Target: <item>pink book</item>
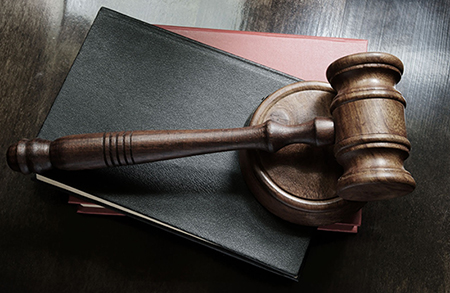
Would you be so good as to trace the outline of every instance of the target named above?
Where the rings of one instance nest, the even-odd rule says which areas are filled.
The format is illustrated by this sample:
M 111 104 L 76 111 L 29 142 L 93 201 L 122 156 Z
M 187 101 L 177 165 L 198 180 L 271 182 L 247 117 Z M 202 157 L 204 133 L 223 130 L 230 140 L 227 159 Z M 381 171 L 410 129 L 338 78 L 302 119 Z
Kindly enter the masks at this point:
M 368 40 L 317 37 L 269 33 L 224 30 L 184 27 L 160 25 L 159 27 L 233 54 L 304 80 L 311 80 L 326 81 L 325 73 L 328 65 L 339 58 L 350 54 L 367 51 Z M 347 220 L 336 224 L 319 227 L 318 230 L 352 233 L 356 233 L 361 223 L 361 210 Z M 69 203 L 79 205 L 77 213 L 108 215 L 124 215 L 118 212 L 113 211 L 77 198 L 70 195 Z

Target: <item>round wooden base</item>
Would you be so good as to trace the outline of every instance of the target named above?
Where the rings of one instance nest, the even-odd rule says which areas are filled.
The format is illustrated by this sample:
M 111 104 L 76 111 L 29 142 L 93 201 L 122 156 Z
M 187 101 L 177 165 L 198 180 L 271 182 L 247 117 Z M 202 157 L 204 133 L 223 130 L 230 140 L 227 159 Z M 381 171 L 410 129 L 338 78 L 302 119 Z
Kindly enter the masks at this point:
M 242 172 L 246 182 L 252 192 L 261 204 L 274 214 L 288 221 L 301 225 L 314 226 L 336 223 L 360 209 L 365 203 L 344 200 L 336 195 L 337 180 L 342 175 L 342 170 L 335 160 L 331 146 L 327 147 L 315 147 L 303 144 L 292 144 L 275 153 L 270 153 L 254 150 L 240 151 L 240 163 Z M 282 88 L 271 95 L 261 103 L 250 120 L 249 125 L 255 125 L 263 123 L 268 120 L 272 120 L 289 125 L 300 124 L 311 120 L 317 117 L 331 117 L 330 110 L 331 99 L 335 96 L 335 92 L 328 83 L 318 82 L 299 82 Z

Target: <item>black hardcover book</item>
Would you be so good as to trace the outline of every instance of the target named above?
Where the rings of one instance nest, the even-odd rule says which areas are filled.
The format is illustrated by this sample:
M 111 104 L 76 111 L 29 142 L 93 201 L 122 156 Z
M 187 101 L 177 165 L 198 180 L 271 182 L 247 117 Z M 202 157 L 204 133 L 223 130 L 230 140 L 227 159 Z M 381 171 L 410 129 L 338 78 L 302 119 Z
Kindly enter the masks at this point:
M 65 135 L 96 132 L 153 129 L 194 129 L 242 127 L 260 101 L 276 90 L 297 80 L 290 76 L 107 9 L 101 8 L 40 132 L 39 137 L 52 140 Z M 97 170 L 69 172 L 58 171 L 37 175 L 37 179 L 62 188 L 94 202 L 157 226 L 290 278 L 296 278 L 310 240 L 311 229 L 290 224 L 274 216 L 258 203 L 248 189 L 240 172 L 237 152 L 225 152 L 139 165 Z

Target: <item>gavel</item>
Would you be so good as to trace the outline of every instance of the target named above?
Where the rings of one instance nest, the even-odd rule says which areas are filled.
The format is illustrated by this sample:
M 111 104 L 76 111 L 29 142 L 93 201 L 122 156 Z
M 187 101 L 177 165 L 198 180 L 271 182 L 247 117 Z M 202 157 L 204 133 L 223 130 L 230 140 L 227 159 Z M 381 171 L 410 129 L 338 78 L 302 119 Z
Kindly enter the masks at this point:
M 130 131 L 84 134 L 65 136 L 52 141 L 42 139 L 22 140 L 10 146 L 7 152 L 7 159 L 10 169 L 24 173 L 44 173 L 50 169 L 71 170 L 79 170 L 121 166 L 144 163 L 216 152 L 236 150 L 258 150 L 262 152 L 276 152 L 286 146 L 293 144 L 306 144 L 321 147 L 334 144 L 333 152 L 337 162 L 343 167 L 343 172 L 337 183 L 336 195 L 350 202 L 362 202 L 393 198 L 411 193 L 415 187 L 415 181 L 409 172 L 405 170 L 403 164 L 409 153 L 411 146 L 407 138 L 404 114 L 406 103 L 400 92 L 395 89 L 395 85 L 400 81 L 403 70 L 403 63 L 396 57 L 386 53 L 371 52 L 354 54 L 338 59 L 328 67 L 326 74 L 334 95 L 329 106 L 331 117 L 317 117 L 310 121 L 294 125 L 288 125 L 276 120 L 270 120 L 240 128 L 204 130 L 166 130 Z M 296 222 L 291 216 L 281 217 Z

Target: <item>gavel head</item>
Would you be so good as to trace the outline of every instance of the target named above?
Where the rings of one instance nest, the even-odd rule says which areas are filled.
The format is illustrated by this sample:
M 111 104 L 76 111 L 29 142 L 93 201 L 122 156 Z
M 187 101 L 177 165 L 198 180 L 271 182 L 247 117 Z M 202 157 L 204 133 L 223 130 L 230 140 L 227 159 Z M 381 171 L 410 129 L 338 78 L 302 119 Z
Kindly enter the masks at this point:
M 337 92 L 331 104 L 331 111 L 335 124 L 335 144 L 334 151 L 336 159 L 344 167 L 344 173 L 338 181 L 337 194 L 344 199 L 358 201 L 370 201 L 397 197 L 405 195 L 413 191 L 415 187 L 415 182 L 410 173 L 404 169 L 403 164 L 409 153 L 411 147 L 406 135 L 406 131 L 404 115 L 405 101 L 401 94 L 394 87 L 399 81 L 403 72 L 403 64 L 399 59 L 392 55 L 384 53 L 361 53 L 344 57 L 332 63 L 327 70 L 327 77 L 330 83 Z

